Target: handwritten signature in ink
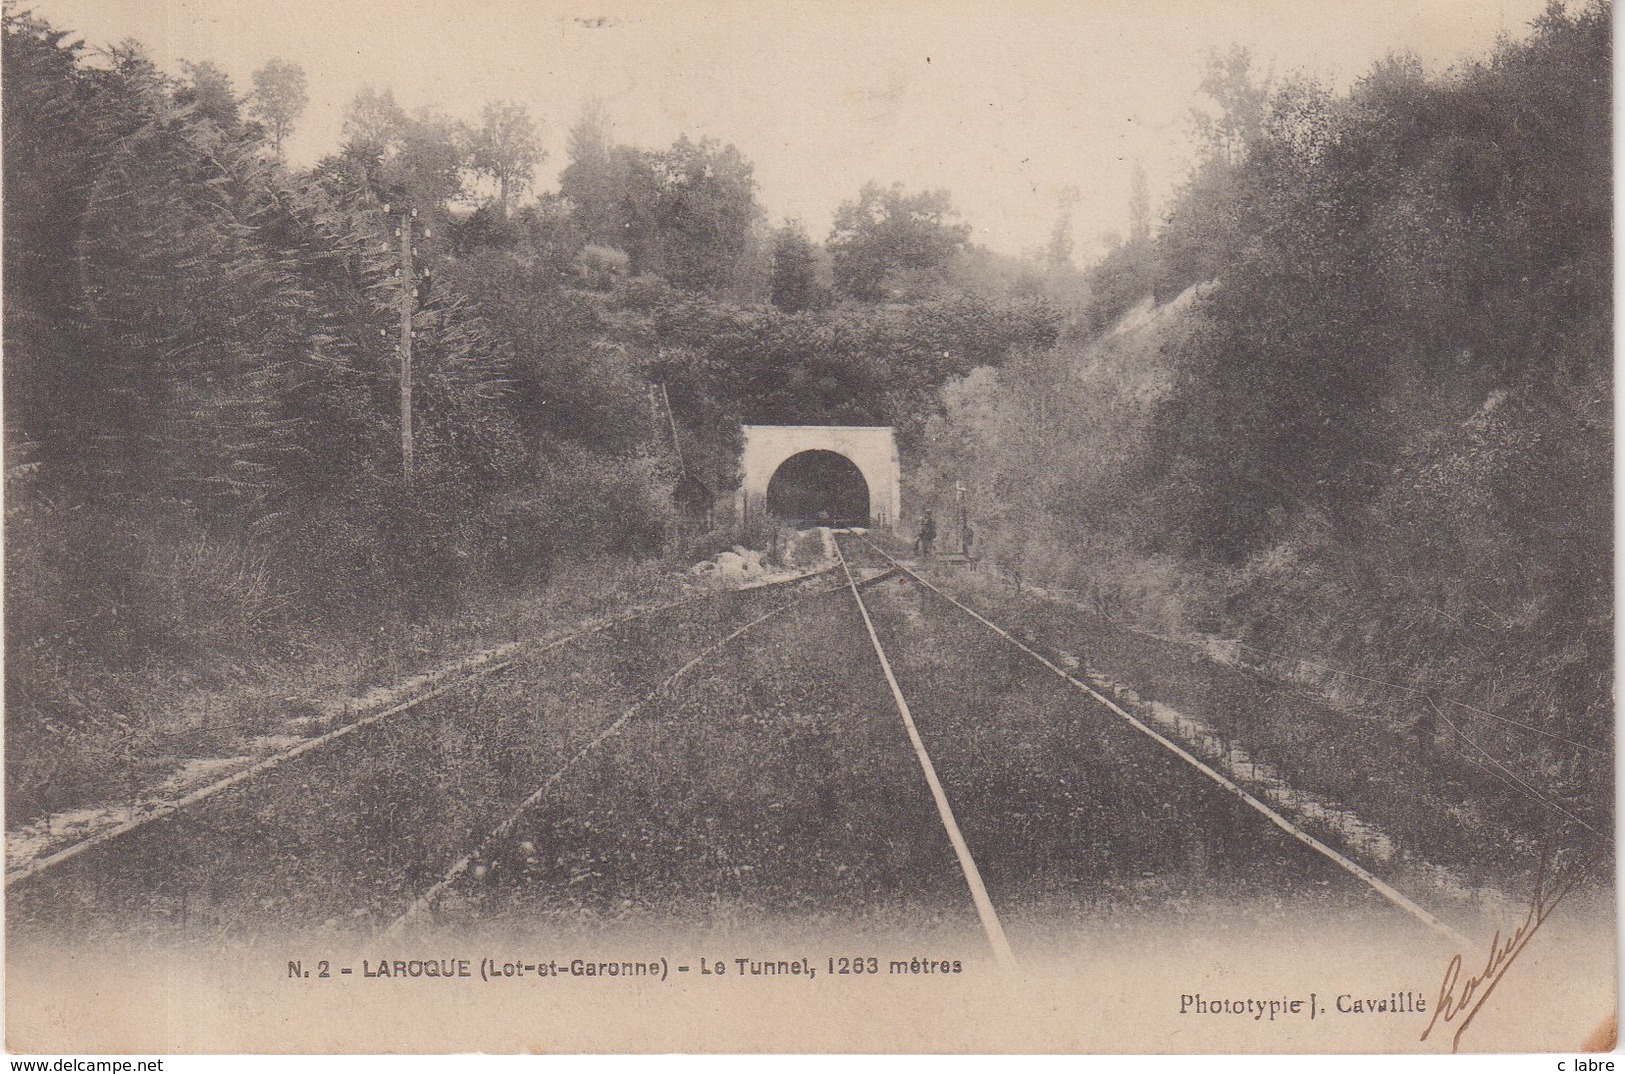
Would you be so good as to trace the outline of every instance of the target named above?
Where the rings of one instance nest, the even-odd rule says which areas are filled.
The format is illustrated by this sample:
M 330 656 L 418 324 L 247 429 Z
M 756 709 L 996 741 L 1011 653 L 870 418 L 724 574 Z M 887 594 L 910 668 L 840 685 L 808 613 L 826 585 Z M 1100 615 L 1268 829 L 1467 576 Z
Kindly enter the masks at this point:
M 1458 1051 L 1461 1038 L 1507 971 L 1523 951 L 1542 924 L 1585 877 L 1585 866 L 1577 866 L 1550 876 L 1543 856 L 1528 909 L 1521 923 L 1503 939 L 1500 929 L 1494 934 L 1484 968 L 1477 974 L 1463 977 L 1463 955 L 1455 954 L 1447 965 L 1431 1019 L 1419 1039 L 1426 1041 L 1435 1028 L 1454 1028 L 1451 1051 Z

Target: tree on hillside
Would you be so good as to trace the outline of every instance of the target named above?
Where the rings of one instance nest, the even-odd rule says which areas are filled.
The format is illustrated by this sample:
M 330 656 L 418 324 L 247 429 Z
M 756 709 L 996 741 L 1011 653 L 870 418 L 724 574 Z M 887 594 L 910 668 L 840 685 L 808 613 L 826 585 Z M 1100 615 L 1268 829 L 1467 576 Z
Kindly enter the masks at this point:
M 1073 221 L 1072 214 L 1074 208 L 1081 199 L 1081 190 L 1075 185 L 1069 184 L 1060 191 L 1058 216 L 1045 245 L 1038 253 L 1038 259 L 1051 273 L 1074 271 L 1073 258 L 1075 243 L 1072 233 Z
M 1042 262 L 1052 270 L 1059 270 L 1071 267 L 1074 250 L 1074 241 L 1071 234 L 1072 223 L 1070 210 L 1064 209 L 1058 216 L 1047 241 L 1041 252 Z
M 1492 61 L 1447 78 L 1428 78 L 1414 57 L 1394 56 L 1376 64 L 1343 101 L 1297 83 L 1277 89 L 1242 159 L 1186 191 L 1170 231 L 1178 257 L 1207 246 L 1208 271 L 1223 271 L 1198 343 L 1183 356 L 1184 387 L 1169 410 L 1168 427 L 1190 479 L 1172 496 L 1203 553 L 1235 563 L 1278 537 L 1285 522 L 1313 510 L 1348 519 L 1367 504 L 1413 432 L 1390 425 L 1394 386 L 1424 382 L 1441 410 L 1477 407 L 1493 392 L 1565 376 L 1593 376 L 1582 325 L 1608 305 L 1607 231 L 1608 93 L 1594 72 L 1607 69 L 1607 36 L 1594 7 L 1586 15 L 1549 17 L 1528 44 L 1509 45 Z
M 1082 321 L 1089 331 L 1097 332 L 1105 329 L 1136 304 L 1150 297 L 1160 301 L 1170 296 L 1159 292 L 1161 245 L 1152 242 L 1150 231 L 1150 198 L 1144 170 L 1136 160 L 1131 173 L 1128 238 L 1124 240 L 1114 236 L 1106 256 L 1087 272 L 1091 298 Z M 1223 251 L 1204 250 L 1210 261 L 1223 260 Z
M 595 96 L 586 100 L 576 123 L 569 132 L 567 153 L 572 163 L 592 163 L 603 160 L 607 155 L 613 143 L 613 122 L 603 101 Z
M 101 130 L 122 122 L 136 127 L 142 118 L 127 116 L 121 102 L 99 91 L 82 65 L 83 44 L 32 15 L 7 13 L 3 58 L 7 90 L 0 98 L 3 107 L 4 223 L 5 328 L 4 371 L 7 400 L 5 420 L 9 446 L 22 442 L 38 444 L 49 465 L 60 460 L 65 471 L 73 469 L 74 445 L 85 443 L 75 399 L 89 379 L 87 346 L 73 310 L 78 300 L 79 271 L 73 254 L 96 179 L 109 151 Z
M 481 125 L 469 135 L 468 165 L 475 171 L 491 179 L 497 186 L 497 204 L 501 213 L 506 216 L 512 198 L 528 191 L 533 181 L 535 168 L 545 160 L 547 155 L 541 144 L 536 123 L 523 105 L 511 102 L 491 102 L 484 107 Z
M 197 115 L 210 121 L 224 131 L 235 130 L 240 124 L 239 102 L 230 78 L 223 69 L 208 61 L 195 63 L 183 61 L 182 66 L 188 81 L 178 88 L 174 96 L 177 104 L 193 107 Z
M 420 207 L 436 209 L 465 193 L 465 173 L 469 166 L 467 150 L 468 132 L 466 124 L 426 107 L 412 114 L 401 129 L 395 154 L 385 169 L 386 180 L 398 185 L 412 202 Z
M 1144 244 L 1149 242 L 1151 226 L 1151 209 L 1149 192 L 1146 174 L 1140 162 L 1136 160 L 1132 169 L 1129 208 L 1130 221 L 1128 241 L 1132 244 Z
M 281 157 L 285 137 L 290 133 L 294 124 L 303 113 L 309 101 L 306 74 L 300 65 L 274 58 L 252 76 L 254 88 L 248 100 L 250 114 L 265 124 L 271 134 L 274 150 Z
M 836 289 L 843 295 L 863 301 L 876 301 L 941 279 L 945 269 L 970 239 L 970 226 L 958 222 L 948 192 L 939 189 L 907 194 L 900 182 L 884 188 L 873 182 L 865 184 L 856 200 L 842 204 L 836 212 L 827 247 L 832 255 Z
M 560 176 L 560 192 L 572 205 L 580 227 L 593 243 L 618 245 L 617 172 L 614 159 L 613 124 L 601 101 L 593 97 L 585 103 L 580 116 L 568 135 L 567 154 L 569 162 Z
M 695 142 L 685 134 L 666 150 L 650 151 L 612 143 L 610 122 L 600 103 L 590 100 L 568 136 L 570 162 L 561 175 L 561 193 L 573 207 L 579 226 L 591 242 L 620 249 L 628 255 L 632 273 L 660 275 L 686 290 L 716 293 L 736 289 L 742 275 L 749 273 L 760 216 L 753 165 L 734 147 L 708 138 Z
M 1256 142 L 1263 132 L 1269 108 L 1271 79 L 1255 77 L 1250 51 L 1236 44 L 1226 53 L 1210 52 L 1199 90 L 1209 99 L 1204 107 L 1193 109 L 1191 115 L 1192 128 L 1205 157 L 1234 165 L 1244 160 L 1250 146 Z
M 818 282 L 816 249 L 800 221 L 789 220 L 773 233 L 770 299 L 773 305 L 788 312 L 796 312 L 816 308 L 824 304 L 825 297 Z
M 371 86 L 364 86 L 352 99 L 344 115 L 342 133 L 346 150 L 361 155 L 371 155 L 382 158 L 407 121 L 406 112 L 396 101 L 392 90 L 377 91 Z
M 1195 283 L 1220 277 L 1251 235 L 1243 219 L 1252 184 L 1260 173 L 1243 168 L 1252 150 L 1270 135 L 1282 146 L 1301 141 L 1305 127 L 1323 126 L 1331 111 L 1322 86 L 1300 79 L 1272 91 L 1270 83 L 1254 77 L 1250 54 L 1238 45 L 1225 55 L 1211 54 L 1200 88 L 1206 100 L 1191 113 L 1192 129 L 1200 154 L 1197 165 L 1174 201 L 1157 241 L 1156 291 L 1161 295 L 1176 294 Z M 1295 131 L 1283 137 L 1282 119 Z M 1305 158 L 1315 153 L 1306 145 Z
M 409 115 L 396 101 L 392 91 L 365 87 L 355 96 L 345 115 L 343 130 L 345 141 L 340 158 L 382 202 L 404 200 L 422 211 L 436 211 L 463 193 L 469 135 L 464 124 L 428 107 Z
M 655 213 L 661 271 L 670 281 L 689 290 L 720 291 L 729 284 L 737 261 L 746 248 L 751 227 L 760 216 L 752 165 L 731 145 L 724 146 L 709 137 L 696 143 L 683 134 L 673 146 L 651 158 L 659 190 Z

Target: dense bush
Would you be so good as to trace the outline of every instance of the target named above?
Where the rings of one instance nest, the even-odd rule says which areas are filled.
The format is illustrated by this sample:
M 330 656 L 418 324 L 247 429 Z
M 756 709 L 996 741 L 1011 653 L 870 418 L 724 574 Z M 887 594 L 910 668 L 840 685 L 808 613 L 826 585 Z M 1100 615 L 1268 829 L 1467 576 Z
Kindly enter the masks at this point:
M 1447 697 L 1483 711 L 1448 707 L 1470 737 L 1579 814 L 1609 823 L 1612 660 L 1612 348 L 1610 6 L 1596 2 L 1572 11 L 1554 3 L 1524 42 L 1505 41 L 1488 60 L 1432 77 L 1406 56 L 1381 62 L 1344 97 L 1302 80 L 1267 89 L 1249 83 L 1244 55 L 1219 61 L 1209 83 L 1232 109 L 1153 243 L 1119 249 L 1090 275 L 1095 304 L 1060 347 L 955 386 L 944 418 L 927 429 L 928 456 L 917 477 L 929 489 L 966 479 L 985 524 L 985 548 L 1043 580 L 1094 596 L 1105 610 L 1152 617 L 1164 627 L 1231 633 L 1266 651 L 1306 654 L 1392 685 L 1376 699 L 1403 721 Z M 1093 335 L 1150 295 L 1165 304 L 1114 334 Z M 1475 749 L 1439 724 L 1439 733 L 1458 751 Z

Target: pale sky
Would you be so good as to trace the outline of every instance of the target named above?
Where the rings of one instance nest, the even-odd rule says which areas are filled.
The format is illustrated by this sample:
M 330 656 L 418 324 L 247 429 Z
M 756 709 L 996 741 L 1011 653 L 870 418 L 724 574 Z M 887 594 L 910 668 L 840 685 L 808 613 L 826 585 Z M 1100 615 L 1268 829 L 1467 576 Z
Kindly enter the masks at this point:
M 1066 188 L 1078 189 L 1074 228 L 1080 262 L 1100 253 L 1103 233 L 1126 231 L 1132 161 L 1142 161 L 1158 208 L 1190 166 L 1189 117 L 1206 52 L 1241 43 L 1264 71 L 1313 74 L 1343 89 L 1389 51 L 1414 50 L 1433 71 L 1488 52 L 1499 32 L 1522 37 L 1545 0 L 975 0 L 784 0 L 584 3 L 549 0 L 167 0 L 29 0 L 26 6 L 97 47 L 134 36 L 164 70 L 178 72 L 180 60 L 212 60 L 247 91 L 253 71 L 275 56 L 303 65 L 313 100 L 287 147 L 294 164 L 308 164 L 337 145 L 343 109 L 362 85 L 391 89 L 408 110 L 427 105 L 471 121 L 489 99 L 522 101 L 542 123 L 549 159 L 538 172 L 538 187 L 553 189 L 565 160 L 565 135 L 587 97 L 602 99 L 616 123 L 617 140 L 654 149 L 684 133 L 732 142 L 752 162 L 770 222 L 796 215 L 818 239 L 826 236 L 833 211 L 867 180 L 948 189 L 978 242 L 1012 255 L 1038 248 L 1051 232 Z

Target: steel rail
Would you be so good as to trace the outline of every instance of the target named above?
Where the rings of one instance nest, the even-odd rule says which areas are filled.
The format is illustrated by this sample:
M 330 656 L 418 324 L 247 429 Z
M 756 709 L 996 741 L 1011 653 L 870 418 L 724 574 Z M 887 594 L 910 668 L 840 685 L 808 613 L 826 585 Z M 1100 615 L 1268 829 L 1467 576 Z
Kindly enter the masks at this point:
M 1423 924 L 1460 944 L 1469 943 L 1464 935 L 1366 869 L 1296 825 L 1261 800 L 1178 744 L 1135 717 L 1092 687 L 1017 638 L 1008 631 L 944 591 L 862 536 L 861 540 L 900 572 L 984 626 L 1125 721 L 1131 726 L 1171 752 L 1236 797 L 1295 840 L 1312 849 L 1369 886 L 1386 900 Z
M 515 643 L 492 650 L 507 657 L 496 662 L 465 669 L 452 681 L 438 683 L 423 693 L 363 717 L 314 738 L 307 739 L 178 798 L 152 805 L 140 814 L 37 859 L 6 874 L 3 887 L 8 889 L 68 860 L 271 771 L 285 763 L 392 716 L 398 715 L 465 685 L 561 647 L 627 623 L 643 619 L 692 603 L 704 594 L 698 593 L 592 622 L 558 638 Z M 825 575 L 836 569 L 835 564 L 790 578 L 736 591 L 743 592 L 788 585 Z
M 6 875 L 4 886 L 8 889 L 17 883 L 40 874 L 52 867 L 147 825 L 173 815 L 181 810 L 274 769 L 287 762 L 389 717 L 406 711 L 475 680 L 512 666 L 514 660 L 507 660 L 477 669 L 450 682 L 443 683 L 416 697 L 369 715 L 315 738 L 306 740 L 177 799 L 160 804 L 149 811 L 39 859 Z
M 908 703 L 899 685 L 867 609 L 842 552 L 837 544 L 837 553 L 850 590 L 866 627 L 875 652 L 941 820 L 968 887 L 981 924 L 998 962 L 1007 967 L 1015 965 L 1015 958 L 973 856 L 958 824 L 951 806 L 915 723 Z
M 420 896 L 383 931 L 387 938 L 398 937 L 413 920 L 432 910 L 439 898 L 454 885 L 491 846 L 509 834 L 524 815 L 547 796 L 548 792 L 583 758 L 623 728 L 632 718 L 702 663 L 751 630 L 813 596 L 827 595 L 834 590 L 822 589 L 803 593 L 757 617 L 695 655 L 630 706 L 550 775 L 500 822 L 467 854 L 454 863 L 439 880 Z M 837 564 L 802 577 L 817 577 L 835 571 Z M 888 570 L 870 582 L 895 572 Z

